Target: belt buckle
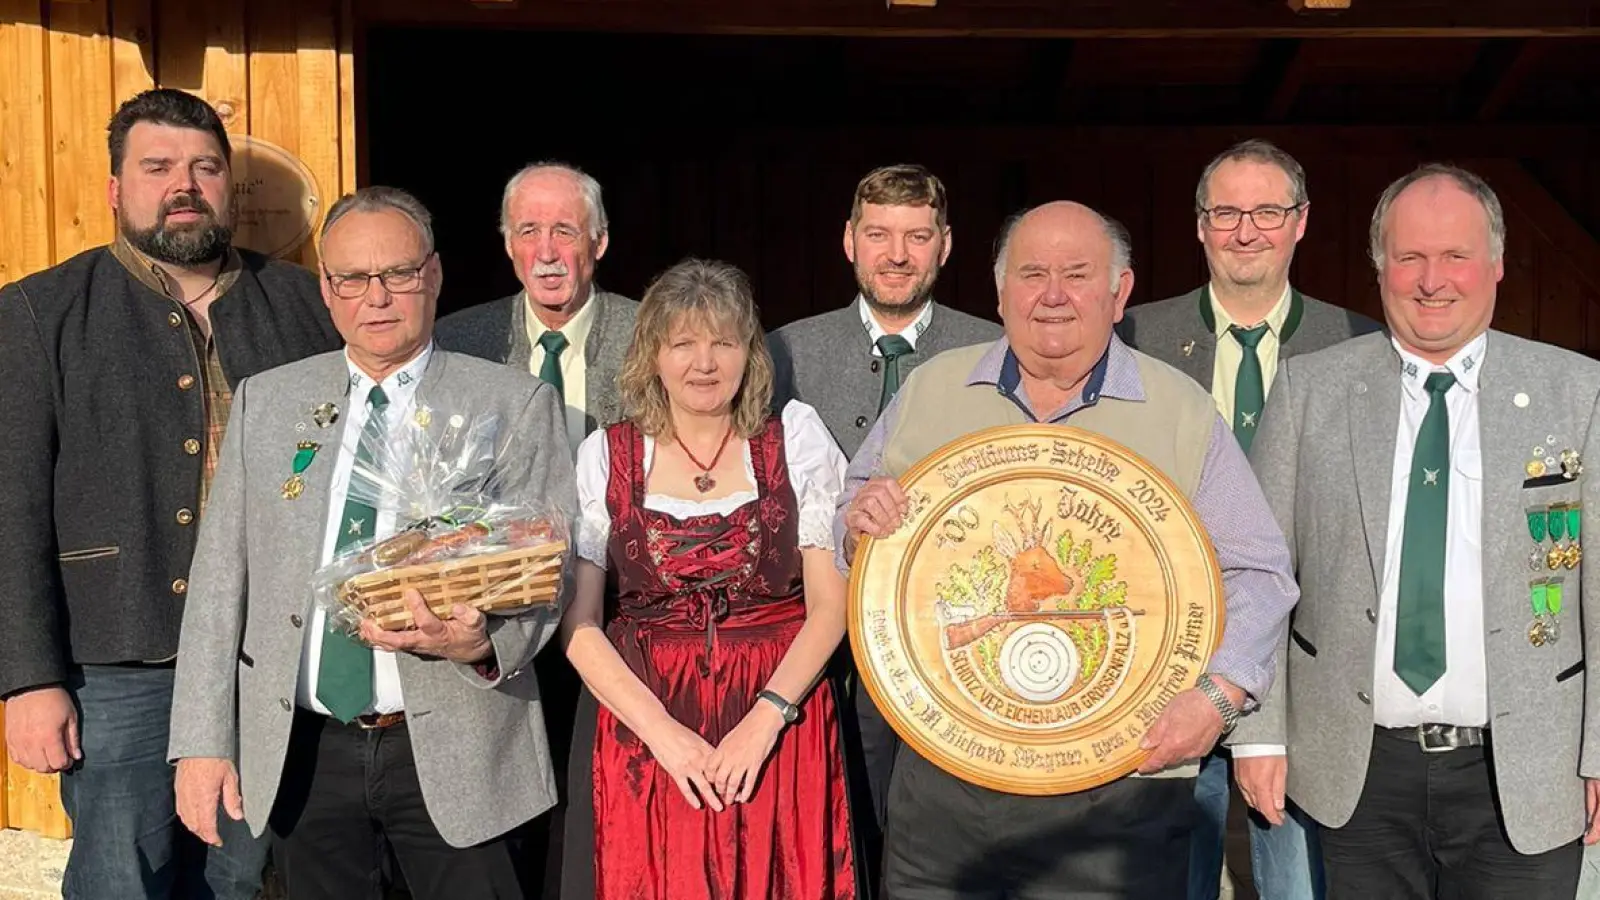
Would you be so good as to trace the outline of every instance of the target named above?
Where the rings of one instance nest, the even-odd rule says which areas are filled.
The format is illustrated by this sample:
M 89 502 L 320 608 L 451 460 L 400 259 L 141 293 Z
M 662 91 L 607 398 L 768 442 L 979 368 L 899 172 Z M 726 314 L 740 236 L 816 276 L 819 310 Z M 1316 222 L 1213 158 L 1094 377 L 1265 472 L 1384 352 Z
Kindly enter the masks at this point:
M 395 713 L 373 714 L 358 716 L 353 722 L 363 730 L 382 730 L 404 721 L 405 715 L 404 711 Z
M 1433 724 L 1423 724 L 1417 726 L 1417 734 L 1419 745 L 1424 753 L 1444 753 L 1449 752 L 1457 748 L 1458 744 L 1447 735 L 1445 727 Z

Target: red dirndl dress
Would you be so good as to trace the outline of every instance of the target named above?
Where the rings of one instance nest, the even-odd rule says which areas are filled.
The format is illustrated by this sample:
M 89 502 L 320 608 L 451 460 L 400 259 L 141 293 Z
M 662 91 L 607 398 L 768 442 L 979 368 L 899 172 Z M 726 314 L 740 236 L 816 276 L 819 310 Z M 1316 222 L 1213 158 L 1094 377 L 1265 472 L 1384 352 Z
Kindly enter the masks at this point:
M 606 632 L 622 658 L 676 719 L 716 747 L 749 711 L 802 626 L 805 616 L 797 502 L 786 466 L 781 418 L 775 415 L 749 444 L 758 497 L 727 515 L 705 515 L 682 519 L 646 508 L 643 434 L 628 421 L 607 429 L 610 470 L 606 496 L 612 524 L 607 560 L 617 587 L 617 605 Z M 856 877 L 838 714 L 830 682 L 823 680 L 802 703 L 802 719 L 781 733 L 748 803 L 726 805 L 723 812 L 693 809 L 641 741 L 603 706 L 597 711 L 592 772 L 595 896 L 607 900 L 743 900 L 839 900 L 856 897 Z

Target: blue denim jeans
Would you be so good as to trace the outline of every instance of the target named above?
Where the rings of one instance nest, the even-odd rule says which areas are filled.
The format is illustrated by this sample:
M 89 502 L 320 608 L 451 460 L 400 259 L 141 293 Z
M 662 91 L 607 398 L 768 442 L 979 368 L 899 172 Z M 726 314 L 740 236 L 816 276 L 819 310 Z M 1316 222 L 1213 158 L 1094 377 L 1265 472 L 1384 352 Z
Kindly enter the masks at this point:
M 73 823 L 74 839 L 63 882 L 63 900 L 253 900 L 260 889 L 268 842 L 251 836 L 247 825 L 218 811 L 222 848 L 209 848 L 187 831 L 175 814 L 174 767 L 166 761 L 174 674 L 171 668 L 126 666 L 87 666 L 74 672 L 67 685 L 78 709 L 83 759 L 60 779 L 62 805 Z
M 1314 824 L 1290 802 L 1283 826 L 1271 826 L 1254 813 L 1249 818 L 1253 881 L 1261 900 L 1324 900 L 1323 867 Z M 1196 784 L 1196 798 L 1202 817 L 1191 836 L 1190 869 L 1188 900 L 1215 900 L 1219 897 L 1230 794 L 1231 757 L 1224 752 L 1211 754 L 1203 762 Z

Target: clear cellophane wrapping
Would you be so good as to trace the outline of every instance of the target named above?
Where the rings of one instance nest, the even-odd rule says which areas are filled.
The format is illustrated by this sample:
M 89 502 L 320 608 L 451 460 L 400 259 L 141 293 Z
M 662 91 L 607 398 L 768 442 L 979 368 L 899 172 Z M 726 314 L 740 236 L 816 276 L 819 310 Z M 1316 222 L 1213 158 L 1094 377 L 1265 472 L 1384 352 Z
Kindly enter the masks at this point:
M 375 539 L 354 542 L 342 548 L 313 578 L 317 601 L 333 626 L 354 633 L 367 618 L 386 631 L 415 627 L 405 596 L 408 590 L 417 589 L 433 614 L 447 620 L 458 604 L 490 613 L 510 613 L 558 602 L 568 555 L 570 526 L 561 510 L 551 508 L 533 493 L 520 442 L 527 437 L 503 433 L 499 416 L 429 408 L 419 398 L 415 410 L 381 434 L 370 428 L 360 433 L 347 497 L 374 509 L 381 529 Z

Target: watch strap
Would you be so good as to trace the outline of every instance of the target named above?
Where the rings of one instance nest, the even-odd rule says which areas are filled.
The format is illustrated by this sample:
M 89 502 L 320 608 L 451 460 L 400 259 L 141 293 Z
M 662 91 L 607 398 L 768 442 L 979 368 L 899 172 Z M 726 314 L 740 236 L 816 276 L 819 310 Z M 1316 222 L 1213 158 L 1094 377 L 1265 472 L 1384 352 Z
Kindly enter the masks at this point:
M 798 707 L 775 692 L 770 690 L 763 690 L 758 693 L 758 699 L 765 700 L 771 703 L 778 708 L 786 724 L 791 724 L 797 720 L 800 712 Z

